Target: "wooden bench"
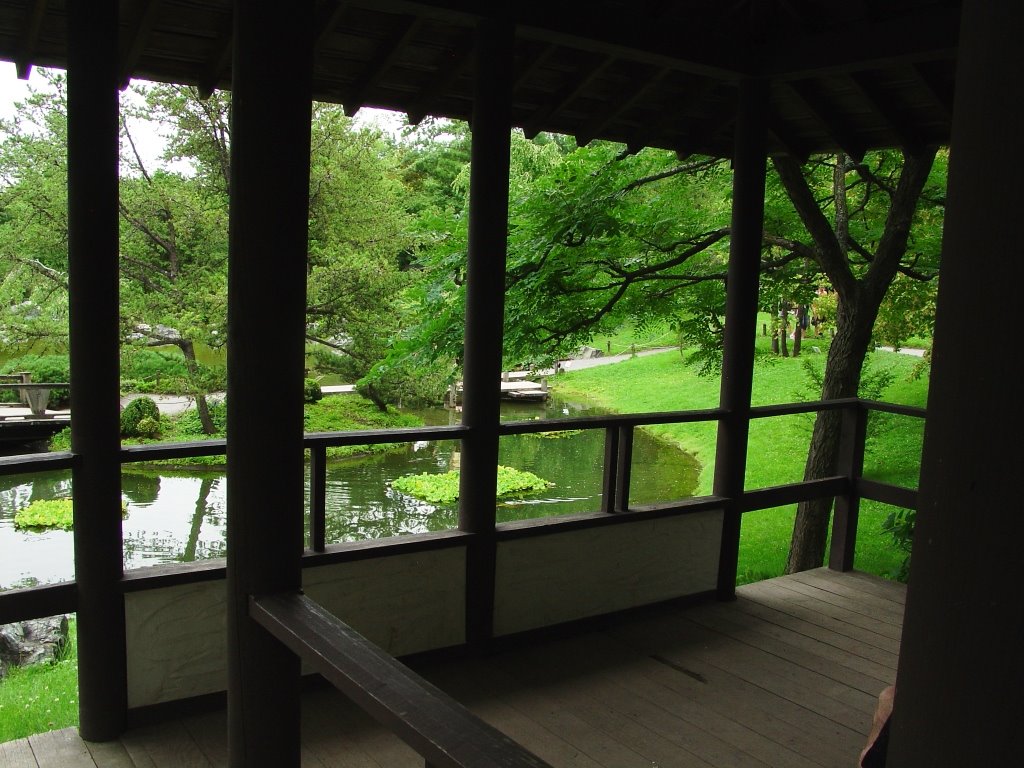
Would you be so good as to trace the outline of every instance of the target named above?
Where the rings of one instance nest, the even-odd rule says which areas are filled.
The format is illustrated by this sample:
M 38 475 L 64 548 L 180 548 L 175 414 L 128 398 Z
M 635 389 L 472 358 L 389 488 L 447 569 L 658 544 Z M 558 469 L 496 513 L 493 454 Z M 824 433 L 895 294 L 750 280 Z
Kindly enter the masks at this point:
M 552 768 L 548 764 L 472 714 L 451 697 L 419 676 L 300 592 L 250 598 L 250 616 L 303 659 L 382 725 L 389 729 L 425 758 L 425 768 Z

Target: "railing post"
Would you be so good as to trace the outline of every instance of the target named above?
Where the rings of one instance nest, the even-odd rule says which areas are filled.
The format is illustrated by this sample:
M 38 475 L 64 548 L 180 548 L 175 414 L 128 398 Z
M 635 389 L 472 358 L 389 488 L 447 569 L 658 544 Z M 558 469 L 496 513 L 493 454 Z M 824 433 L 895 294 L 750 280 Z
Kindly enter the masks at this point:
M 836 498 L 829 558 L 829 569 L 847 572 L 853 569 L 860 501 L 858 482 L 862 475 L 867 427 L 868 409 L 862 404 L 843 410 L 837 473 L 849 479 L 849 494 Z
M 474 535 L 467 548 L 466 599 L 466 634 L 469 644 L 482 644 L 492 637 L 496 553 L 495 520 L 497 486 L 496 473 L 499 443 L 500 399 L 506 255 L 507 247 L 513 26 L 502 19 L 483 19 L 478 26 L 477 62 L 473 109 L 464 352 L 463 400 L 462 423 L 472 431 L 463 440 L 462 467 L 460 475 L 459 528 Z
M 633 440 L 633 425 L 629 424 L 619 427 L 617 470 L 617 483 L 615 491 L 614 511 L 618 513 L 627 511 L 629 504 Z
M 315 552 L 325 552 L 326 485 L 327 451 L 325 446 L 315 445 L 310 448 L 310 540 L 309 545 L 311 550 Z
M 763 219 L 767 141 L 765 117 L 767 110 L 767 83 L 745 78 L 739 85 L 733 166 L 733 191 L 722 378 L 719 402 L 724 413 L 719 423 L 715 465 L 714 493 L 725 498 L 717 589 L 719 600 L 734 598 L 737 567 L 749 426 Z
M 617 468 L 619 444 L 619 429 L 615 427 L 606 427 L 605 432 L 605 449 L 602 482 L 602 498 L 601 509 L 603 513 L 609 514 L 615 512 L 617 476 Z
M 68 225 L 71 395 L 74 420 L 72 429 L 75 563 L 78 615 L 79 705 L 81 737 L 92 742 L 116 738 L 124 728 L 127 710 L 127 679 L 124 601 L 119 582 L 123 574 L 121 511 L 119 409 L 119 329 L 118 96 L 118 2 L 111 0 L 68 4 Z

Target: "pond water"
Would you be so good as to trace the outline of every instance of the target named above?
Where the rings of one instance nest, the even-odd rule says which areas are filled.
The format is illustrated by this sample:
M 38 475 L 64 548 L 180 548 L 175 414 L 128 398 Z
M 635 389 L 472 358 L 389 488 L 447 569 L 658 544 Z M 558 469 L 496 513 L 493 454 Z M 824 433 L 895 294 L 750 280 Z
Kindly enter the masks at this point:
M 164 468 L 154 471 L 128 466 L 122 474 L 122 489 L 128 512 L 123 524 L 126 568 L 223 556 L 225 552 L 226 518 L 226 480 L 222 472 L 173 472 Z M 457 526 L 457 509 L 427 504 L 390 488 L 391 481 L 405 474 L 456 470 L 460 464 L 459 441 L 420 442 L 390 454 L 328 462 L 326 536 L 328 544 L 452 528 Z M 502 437 L 499 453 L 499 463 L 535 473 L 554 484 L 548 491 L 501 503 L 496 514 L 500 521 L 599 511 L 604 447 L 604 430 L 598 428 L 554 439 L 527 435 Z M 13 513 L 34 500 L 71 497 L 70 472 L 53 472 L 0 478 L 0 589 L 49 583 L 74 577 L 72 533 L 60 531 L 31 532 L 14 529 Z M 635 435 L 630 502 L 636 504 L 676 500 L 693 495 L 700 466 L 691 456 L 638 430 Z M 583 404 L 554 400 L 546 405 L 503 404 L 502 420 L 594 415 L 599 412 Z M 451 413 L 437 409 L 418 412 L 428 424 L 448 424 Z

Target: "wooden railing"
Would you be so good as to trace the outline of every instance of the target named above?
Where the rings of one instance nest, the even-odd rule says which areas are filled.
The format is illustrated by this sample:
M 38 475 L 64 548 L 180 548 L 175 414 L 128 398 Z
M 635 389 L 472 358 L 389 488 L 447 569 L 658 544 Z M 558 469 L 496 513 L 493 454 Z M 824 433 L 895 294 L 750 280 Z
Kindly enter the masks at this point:
M 829 567 L 842 571 L 852 568 L 860 499 L 866 499 L 911 509 L 916 508 L 916 491 L 862 477 L 867 418 L 872 411 L 924 418 L 924 409 L 853 399 L 754 407 L 750 419 L 760 419 L 838 409 L 843 412 L 840 466 L 836 476 L 745 491 L 739 503 L 743 512 L 767 509 L 819 498 L 836 497 Z M 503 423 L 499 433 L 510 435 L 570 429 L 604 429 L 605 443 L 601 509 L 591 513 L 519 521 L 497 525 L 496 537 L 500 541 L 573 529 L 602 527 L 648 518 L 690 514 L 723 506 L 725 498 L 706 496 L 634 506 L 629 500 L 633 432 L 637 427 L 658 424 L 711 422 L 722 418 L 720 408 L 694 411 L 537 420 Z M 303 443 L 310 452 L 310 535 L 305 563 L 307 567 L 388 553 L 461 546 L 464 537 L 457 531 L 400 537 L 386 542 L 366 542 L 328 547 L 325 538 L 327 448 L 335 446 L 398 443 L 422 440 L 458 440 L 469 434 L 468 427 L 450 426 L 336 433 L 309 433 Z M 41 617 L 74 610 L 74 583 L 68 583 L 0 592 L 0 623 Z M 127 572 L 122 582 L 126 592 L 225 577 L 223 566 L 197 563 Z M 122 464 L 225 454 L 225 439 L 185 443 L 123 446 L 120 453 Z M 71 468 L 75 455 L 62 452 L 0 457 L 0 476 Z
M 746 491 L 737 499 L 709 496 L 644 505 L 630 504 L 630 471 L 634 430 L 645 425 L 720 421 L 726 413 L 720 409 L 501 423 L 499 434 L 510 435 L 570 429 L 603 429 L 605 438 L 601 509 L 592 513 L 498 524 L 494 534 L 497 541 L 628 523 L 647 518 L 684 515 L 734 504 L 743 512 L 771 508 L 822 497 L 836 497 L 829 566 L 842 571 L 852 568 L 860 499 L 869 499 L 915 509 L 917 491 L 862 478 L 868 415 L 873 411 L 922 418 L 922 409 L 851 399 L 751 408 L 751 420 L 831 410 L 842 411 L 841 453 L 836 476 Z M 425 756 L 428 767 L 480 765 L 543 766 L 543 762 L 490 729 L 333 617 L 298 594 L 253 597 L 250 615 Z M 392 540 L 328 546 L 325 541 L 326 450 L 333 446 L 464 439 L 472 431 L 466 426 L 451 426 L 362 432 L 307 434 L 303 443 L 310 452 L 310 537 L 303 567 L 423 550 L 465 546 L 472 534 L 456 531 L 405 536 Z M 75 611 L 78 603 L 75 582 L 0 592 L 0 624 Z M 141 569 L 126 573 L 121 582 L 124 593 L 226 577 L 223 564 L 197 563 L 188 565 Z M 120 461 L 128 463 L 225 454 L 225 440 L 122 447 Z M 0 458 L 0 476 L 72 468 L 77 458 L 68 452 Z M 474 759 L 466 761 L 466 749 L 473 750 Z M 384 691 L 383 699 L 374 697 L 372 691 Z

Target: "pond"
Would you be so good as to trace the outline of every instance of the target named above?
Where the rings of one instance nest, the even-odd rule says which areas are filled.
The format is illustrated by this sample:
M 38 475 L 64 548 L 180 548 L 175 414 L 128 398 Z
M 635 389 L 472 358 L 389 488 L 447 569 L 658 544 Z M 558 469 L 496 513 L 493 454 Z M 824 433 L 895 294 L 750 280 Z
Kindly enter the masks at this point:
M 390 454 L 330 461 L 327 470 L 326 542 L 335 543 L 454 528 L 457 524 L 457 509 L 425 503 L 392 489 L 389 483 L 404 474 L 446 471 L 460 467 L 459 441 L 418 442 Z M 128 466 L 122 474 L 122 490 L 128 513 L 123 523 L 126 568 L 218 557 L 225 555 L 226 515 L 226 480 L 222 472 L 149 470 Z M 547 491 L 500 503 L 497 513 L 499 522 L 600 510 L 604 431 L 598 428 L 560 437 L 508 436 L 501 439 L 499 463 L 535 473 L 554 484 Z M 74 577 L 72 533 L 60 531 L 28 532 L 14 529 L 13 513 L 34 500 L 71 497 L 70 472 L 51 472 L 0 478 L 0 589 L 56 582 Z M 635 435 L 630 502 L 637 505 L 692 497 L 700 466 L 691 456 L 638 430 Z M 593 415 L 601 413 L 583 403 L 553 400 L 546 405 L 502 404 L 503 421 Z M 442 409 L 416 412 L 429 424 L 448 424 L 452 414 Z

